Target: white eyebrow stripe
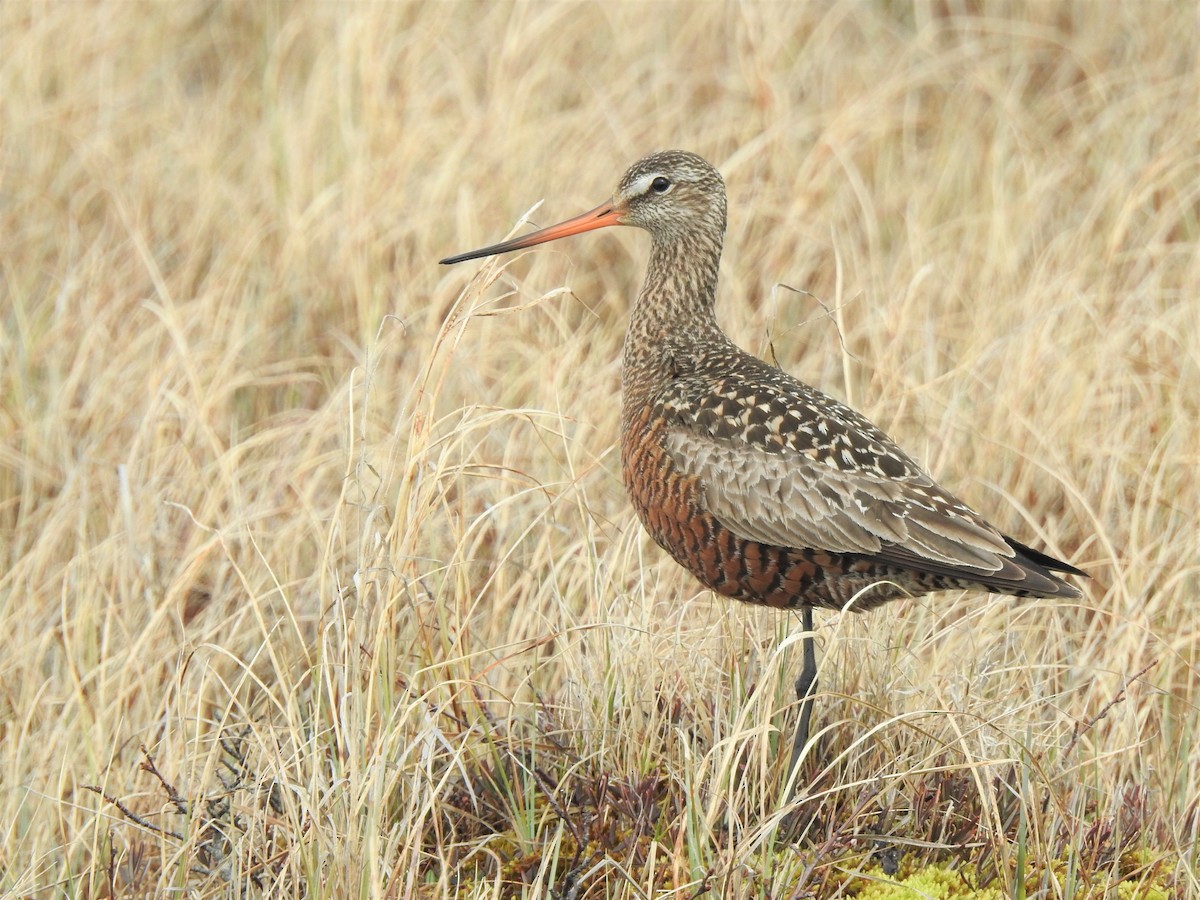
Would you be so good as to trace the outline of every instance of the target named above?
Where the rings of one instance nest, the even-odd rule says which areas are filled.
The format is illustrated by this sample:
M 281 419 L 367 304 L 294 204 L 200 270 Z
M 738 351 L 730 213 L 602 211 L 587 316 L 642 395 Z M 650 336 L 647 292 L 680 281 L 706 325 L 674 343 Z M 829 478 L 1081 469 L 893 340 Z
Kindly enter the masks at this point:
M 651 184 L 655 178 L 659 177 L 659 173 L 649 173 L 640 177 L 631 184 L 628 192 L 630 196 L 636 196 L 647 192 Z

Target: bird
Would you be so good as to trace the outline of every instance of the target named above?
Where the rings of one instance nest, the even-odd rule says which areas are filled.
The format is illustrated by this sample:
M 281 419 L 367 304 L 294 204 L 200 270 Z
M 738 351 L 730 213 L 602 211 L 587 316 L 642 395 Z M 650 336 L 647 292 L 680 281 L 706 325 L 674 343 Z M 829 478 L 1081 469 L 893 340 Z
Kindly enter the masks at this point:
M 1080 589 L 1059 575 L 1088 577 L 1084 571 L 1006 536 L 938 483 L 884 432 L 856 410 L 738 347 L 719 326 L 715 312 L 716 290 L 727 217 L 726 185 L 718 170 L 698 154 L 673 149 L 646 155 L 627 169 L 609 200 L 575 217 L 533 233 L 440 260 L 445 265 L 501 254 L 609 226 L 637 226 L 650 234 L 651 252 L 644 283 L 631 309 L 622 352 L 620 450 L 623 485 L 642 524 L 654 541 L 705 586 L 729 598 L 800 612 L 803 618 L 803 665 L 794 687 L 800 710 L 788 769 L 791 774 L 807 748 L 817 676 L 812 609 L 867 611 L 891 600 L 957 588 L 1030 598 L 1080 598 Z

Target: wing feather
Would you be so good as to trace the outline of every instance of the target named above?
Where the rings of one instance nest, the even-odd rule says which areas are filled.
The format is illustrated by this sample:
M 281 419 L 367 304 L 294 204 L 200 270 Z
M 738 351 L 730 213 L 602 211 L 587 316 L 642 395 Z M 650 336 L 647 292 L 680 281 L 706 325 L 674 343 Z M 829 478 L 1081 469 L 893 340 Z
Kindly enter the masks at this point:
M 964 575 L 997 576 L 1012 568 L 1016 577 L 1021 569 L 1009 560 L 1016 554 L 1003 535 L 914 466 L 901 477 L 888 477 L 870 470 L 841 468 L 806 452 L 752 443 L 741 436 L 718 436 L 682 421 L 669 428 L 665 444 L 676 465 L 701 479 L 710 511 L 724 525 L 744 538 L 776 546 L 819 549 L 835 553 L 859 554 L 950 573 L 965 568 Z

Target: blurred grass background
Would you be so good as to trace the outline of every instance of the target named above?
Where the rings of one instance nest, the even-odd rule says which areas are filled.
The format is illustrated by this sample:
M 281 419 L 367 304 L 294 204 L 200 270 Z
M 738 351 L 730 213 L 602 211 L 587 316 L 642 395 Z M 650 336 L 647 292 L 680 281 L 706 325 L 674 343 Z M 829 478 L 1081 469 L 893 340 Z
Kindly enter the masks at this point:
M 1200 25 L 1194 5 L 947 2 L 630 4 L 5 3 L 0 8 L 0 891 L 9 896 L 469 896 L 853 896 L 933 867 L 953 874 L 952 896 L 1197 896 L 1197 643 L 1200 638 Z M 648 256 L 644 235 L 619 228 L 499 261 L 443 269 L 435 260 L 504 237 L 541 198 L 540 226 L 600 203 L 637 156 L 670 146 L 701 152 L 725 173 L 732 210 L 717 313 L 734 340 L 862 409 L 1000 528 L 1092 572 L 1083 603 L 1049 604 L 942 594 L 860 616 L 820 616 L 822 744 L 791 795 L 783 783 L 799 620 L 704 593 L 642 534 L 621 491 L 616 450 L 621 335 Z

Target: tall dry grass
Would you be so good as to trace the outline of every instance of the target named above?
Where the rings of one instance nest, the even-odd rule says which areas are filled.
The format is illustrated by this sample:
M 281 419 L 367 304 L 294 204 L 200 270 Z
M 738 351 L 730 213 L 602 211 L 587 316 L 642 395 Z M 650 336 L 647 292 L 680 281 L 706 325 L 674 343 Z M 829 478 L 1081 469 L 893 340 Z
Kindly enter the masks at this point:
M 0 890 L 10 896 L 370 896 L 846 896 L 930 862 L 960 871 L 958 888 L 1054 897 L 1151 896 L 1151 885 L 1196 897 L 1200 622 L 1200 131 L 1197 18 L 1190 5 L 874 3 L 768 5 L 0 4 Z M 621 492 L 615 443 L 622 329 L 647 257 L 644 236 L 608 232 L 496 262 L 441 269 L 437 258 L 499 238 L 541 197 L 541 225 L 602 201 L 633 158 L 664 146 L 697 150 L 725 172 L 732 210 L 718 314 L 735 340 L 864 410 L 999 526 L 1093 573 L 1080 604 L 937 594 L 867 615 L 821 615 L 821 738 L 791 794 L 783 781 L 798 621 L 704 593 L 642 535 Z

